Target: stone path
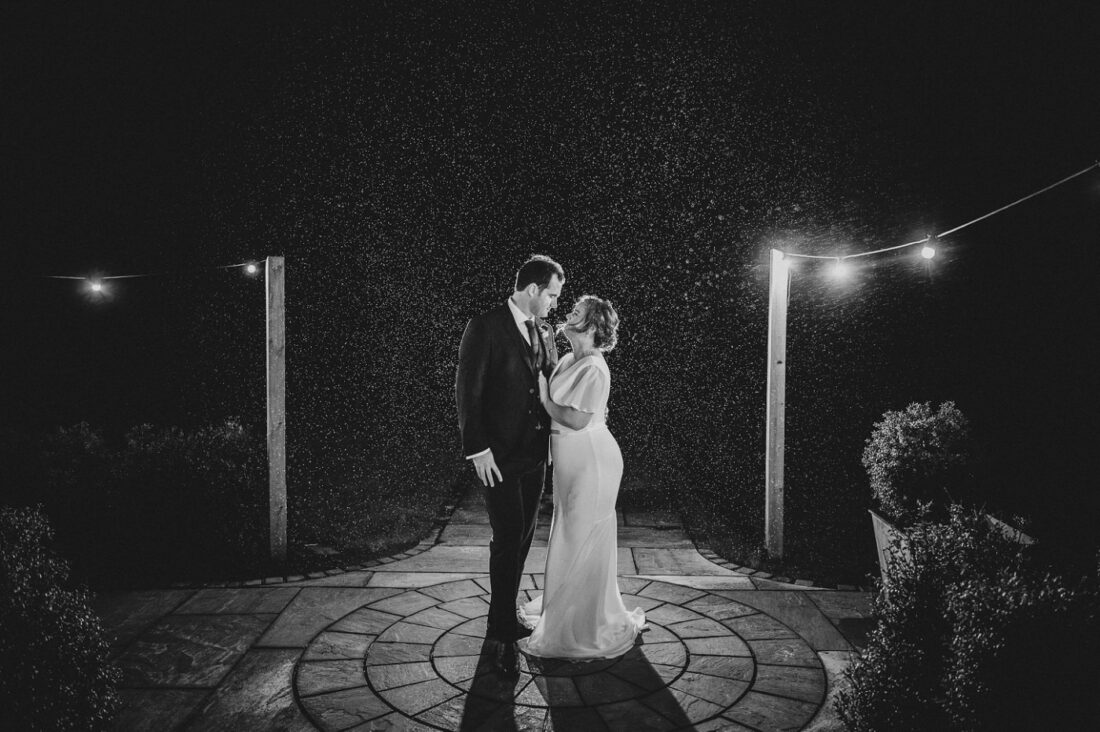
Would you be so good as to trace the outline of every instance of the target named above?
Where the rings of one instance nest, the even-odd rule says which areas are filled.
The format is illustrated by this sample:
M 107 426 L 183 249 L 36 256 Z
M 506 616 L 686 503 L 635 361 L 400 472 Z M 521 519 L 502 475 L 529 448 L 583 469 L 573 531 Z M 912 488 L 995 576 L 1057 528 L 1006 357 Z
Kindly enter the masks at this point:
M 673 516 L 619 512 L 619 575 L 626 605 L 645 608 L 649 627 L 631 652 L 610 661 L 575 663 L 521 657 L 519 679 L 501 680 L 491 673 L 482 647 L 488 601 L 488 522 L 478 492 L 471 493 L 433 540 L 371 567 L 288 582 L 273 577 L 267 584 L 102 594 L 96 603 L 113 639 L 113 653 L 124 670 L 124 708 L 115 725 L 119 730 L 496 730 L 839 730 L 828 703 L 840 672 L 854 657 L 868 628 L 869 594 L 794 585 L 724 567 L 698 553 Z M 525 570 L 522 601 L 540 592 L 548 528 L 541 525 Z

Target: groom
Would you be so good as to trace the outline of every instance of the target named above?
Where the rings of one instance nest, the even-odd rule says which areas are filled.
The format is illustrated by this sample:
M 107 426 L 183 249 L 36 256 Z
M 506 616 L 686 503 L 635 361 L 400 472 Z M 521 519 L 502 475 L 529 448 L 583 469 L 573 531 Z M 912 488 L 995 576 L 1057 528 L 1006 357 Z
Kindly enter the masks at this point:
M 497 673 L 515 673 L 516 653 L 515 641 L 521 636 L 515 607 L 523 568 L 532 540 L 545 477 L 550 419 L 539 402 L 538 372 L 549 375 L 558 361 L 553 332 L 541 320 L 556 306 L 564 281 L 563 267 L 546 256 L 536 255 L 523 264 L 517 273 L 514 291 L 505 303 L 470 320 L 461 339 L 456 380 L 456 396 L 463 451 L 486 490 L 486 503 L 493 534 L 490 544 L 490 576 L 491 596 L 486 638 Z

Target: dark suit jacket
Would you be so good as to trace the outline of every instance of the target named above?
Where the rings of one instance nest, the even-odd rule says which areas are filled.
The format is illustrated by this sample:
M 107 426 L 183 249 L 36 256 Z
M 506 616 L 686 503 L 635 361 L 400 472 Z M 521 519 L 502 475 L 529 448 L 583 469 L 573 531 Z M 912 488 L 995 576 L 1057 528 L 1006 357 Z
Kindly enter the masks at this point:
M 463 452 L 466 457 L 491 448 L 496 464 L 505 476 L 537 467 L 547 457 L 550 418 L 540 404 L 536 367 L 527 342 L 520 334 L 509 307 L 506 303 L 470 320 L 462 337 L 456 379 L 456 397 Z M 553 335 L 547 325 L 535 319 L 546 360 L 544 371 L 548 376 L 557 362 L 557 353 Z

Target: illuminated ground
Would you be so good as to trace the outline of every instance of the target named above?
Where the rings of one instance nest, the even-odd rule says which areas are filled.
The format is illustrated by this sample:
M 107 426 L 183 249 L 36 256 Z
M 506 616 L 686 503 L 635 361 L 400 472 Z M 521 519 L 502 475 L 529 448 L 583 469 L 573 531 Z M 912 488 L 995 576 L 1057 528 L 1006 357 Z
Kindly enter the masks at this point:
M 522 657 L 519 678 L 502 680 L 490 672 L 481 651 L 488 596 L 487 569 L 489 529 L 478 495 L 470 495 L 439 534 L 414 549 L 373 566 L 288 582 L 283 577 L 239 586 L 132 592 L 100 596 L 98 604 L 114 640 L 115 653 L 124 670 L 124 707 L 117 729 L 341 730 L 346 729 L 749 730 L 838 728 L 825 703 L 839 671 L 851 660 L 865 633 L 869 595 L 781 583 L 727 569 L 700 554 L 670 515 L 619 513 L 620 583 L 628 607 L 644 606 L 650 625 L 637 646 L 621 658 L 584 665 Z M 542 526 L 526 568 L 523 593 L 539 592 L 547 529 Z

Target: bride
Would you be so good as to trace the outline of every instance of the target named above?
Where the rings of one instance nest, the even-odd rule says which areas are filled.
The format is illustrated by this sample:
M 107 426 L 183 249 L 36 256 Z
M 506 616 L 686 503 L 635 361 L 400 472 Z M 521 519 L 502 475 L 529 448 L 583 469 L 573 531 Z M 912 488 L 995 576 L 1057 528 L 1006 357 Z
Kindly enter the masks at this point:
M 562 329 L 573 350 L 561 359 L 548 381 L 540 377 L 541 401 L 552 419 L 551 442 L 555 502 L 545 569 L 544 594 L 520 608 L 520 622 L 533 630 L 524 649 L 530 655 L 555 658 L 590 659 L 617 657 L 631 648 L 645 623 L 643 609 L 626 610 L 617 583 L 617 537 L 615 504 L 623 469 L 621 451 L 606 425 L 605 414 L 610 388 L 610 372 L 602 354 L 615 347 L 618 317 L 610 302 L 588 294 L 579 299 Z

